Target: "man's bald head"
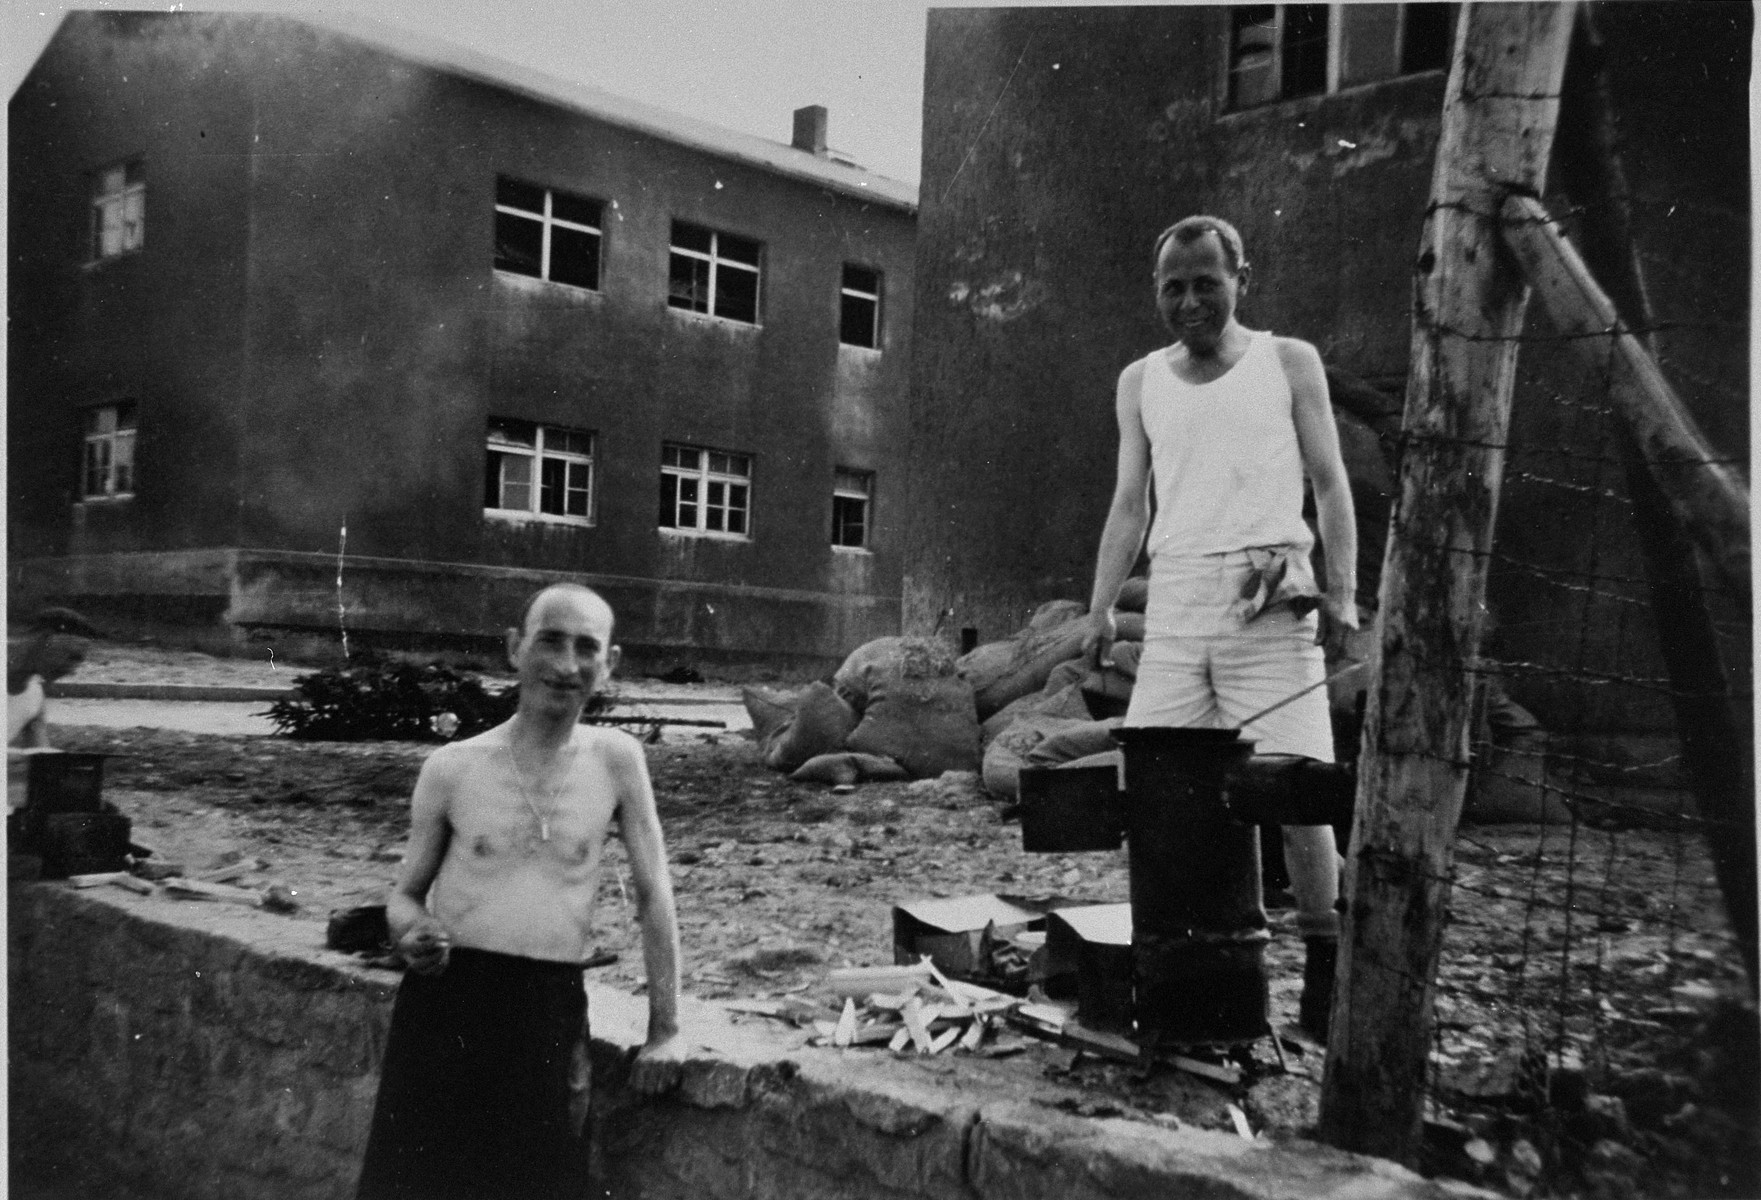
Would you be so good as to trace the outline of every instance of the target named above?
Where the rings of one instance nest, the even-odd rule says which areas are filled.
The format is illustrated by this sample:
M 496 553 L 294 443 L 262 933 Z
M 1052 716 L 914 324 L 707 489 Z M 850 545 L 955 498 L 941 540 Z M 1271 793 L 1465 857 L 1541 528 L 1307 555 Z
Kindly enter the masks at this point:
M 588 611 L 602 615 L 605 622 L 605 641 L 609 645 L 615 621 L 615 615 L 607 602 L 594 590 L 586 585 L 570 582 L 563 582 L 545 586 L 529 597 L 523 609 L 518 627 L 519 636 L 523 638 L 530 635 L 534 616 L 548 599 L 554 596 L 568 596 L 585 605 Z

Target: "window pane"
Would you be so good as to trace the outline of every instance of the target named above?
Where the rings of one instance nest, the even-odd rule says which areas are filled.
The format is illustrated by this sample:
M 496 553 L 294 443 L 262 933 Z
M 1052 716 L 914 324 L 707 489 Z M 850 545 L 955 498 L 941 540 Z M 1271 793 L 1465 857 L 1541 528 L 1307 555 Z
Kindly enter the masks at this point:
M 496 186 L 496 204 L 518 208 L 541 215 L 544 209 L 544 189 L 505 178 L 498 178 Z
M 108 459 L 109 443 L 105 441 L 90 441 L 86 443 L 85 450 L 82 492 L 87 496 L 100 496 L 104 494 L 106 477 L 108 473 Z
M 879 294 L 879 272 L 871 269 L 851 264 L 844 264 L 842 287 L 848 289 L 874 295 Z
M 677 523 L 677 492 L 678 476 L 663 471 L 661 482 L 659 525 L 664 528 L 675 528 Z
M 552 226 L 550 277 L 553 281 L 586 288 L 597 288 L 599 280 L 599 236 L 562 227 Z
M 118 404 L 111 410 L 114 427 L 119 430 L 132 430 L 137 427 L 136 412 L 136 407 L 134 403 Z
M 715 303 L 715 315 L 749 323 L 757 323 L 758 273 L 723 263 L 719 265 Z
M 109 201 L 104 204 L 100 212 L 99 256 L 108 256 L 120 253 L 123 248 L 122 208 L 119 201 Z
M 128 494 L 132 492 L 135 435 L 133 430 L 118 432 L 114 439 L 112 449 L 112 464 L 113 486 L 115 494 Z
M 865 545 L 865 519 L 866 501 L 844 496 L 836 496 L 833 503 L 833 544 L 842 546 L 859 547 Z
M 1405 7 L 1400 69 L 1404 74 L 1436 69 L 1446 69 L 1450 63 L 1452 35 L 1457 15 L 1457 5 L 1440 3 L 1408 3 Z
M 1399 26 L 1399 7 L 1394 4 L 1346 4 L 1341 11 L 1341 84 L 1349 85 L 1390 77 L 1396 73 L 1396 39 Z
M 532 511 L 532 459 L 523 455 L 502 455 L 502 469 L 501 508 L 523 511 Z
M 693 503 L 688 503 L 682 500 L 678 506 L 678 524 L 680 528 L 694 529 L 698 528 L 697 506 Z
M 546 448 L 575 454 L 592 455 L 592 434 L 583 431 L 546 427 Z
M 733 509 L 727 513 L 727 532 L 734 534 L 744 534 L 747 528 L 745 511 L 741 509 Z
M 748 505 L 748 488 L 744 485 L 730 485 L 728 491 L 728 504 L 730 508 L 744 510 Z
M 722 481 L 709 480 L 706 487 L 706 504 L 715 507 L 726 507 L 726 486 Z
M 718 532 L 724 532 L 724 510 L 718 507 L 706 506 L 704 515 L 705 519 L 704 525 L 707 531 Z
M 699 480 L 691 477 L 679 477 L 679 494 L 681 503 L 695 504 L 699 496 Z
M 500 212 L 495 215 L 495 250 L 494 265 L 496 269 L 537 277 L 541 275 L 543 222 Z
M 566 510 L 568 515 L 586 518 L 589 514 L 588 502 L 591 488 L 591 468 L 589 464 L 581 463 L 569 463 L 567 473 L 567 487 Z
M 524 447 L 536 447 L 536 425 L 530 422 L 496 418 L 490 418 L 488 422 L 488 437 L 491 442 Z
M 1326 4 L 1294 4 L 1285 6 L 1282 42 L 1282 94 L 1285 98 L 1325 92 L 1327 80 L 1328 27 L 1329 9 Z
M 696 226 L 676 221 L 673 226 L 672 245 L 678 248 L 698 251 L 707 255 L 711 250 L 712 235 L 709 230 Z
M 749 456 L 743 455 L 729 455 L 728 473 L 744 477 L 749 477 L 751 473 L 751 460 Z M 738 489 L 743 493 L 744 489 Z
M 1231 102 L 1233 106 L 1242 107 L 1268 102 L 1277 98 L 1277 80 L 1275 72 L 1276 11 L 1273 5 L 1252 5 L 1232 9 L 1233 41 L 1231 55 Z
M 705 313 L 709 311 L 709 278 L 710 264 L 706 261 L 675 254 L 670 257 L 668 302 L 670 306 Z
M 125 197 L 123 203 L 123 248 L 129 250 L 140 248 L 144 242 L 144 191 L 137 188 Z
M 877 345 L 878 305 L 874 299 L 846 294 L 841 297 L 840 341 L 845 344 L 873 349 Z
M 709 451 L 708 456 L 708 471 L 727 474 L 729 468 L 729 457 L 724 453 Z
M 596 227 L 600 226 L 601 206 L 600 201 L 553 192 L 552 201 L 552 216 L 557 219 L 575 222 Z
M 123 164 L 103 170 L 99 175 L 95 194 L 101 196 L 115 195 L 121 192 L 125 186 L 126 174 L 126 168 Z
M 547 457 L 540 463 L 540 481 L 539 512 L 562 515 L 565 510 L 564 498 L 566 469 L 563 460 Z
M 491 449 L 486 455 L 486 462 L 484 476 L 484 495 L 483 504 L 486 509 L 497 509 L 501 507 L 501 464 L 503 455 Z
M 835 470 L 834 487 L 837 491 L 855 493 L 864 496 L 868 494 L 870 484 L 868 475 L 862 472 L 839 468 Z
M 749 265 L 755 268 L 759 265 L 760 242 L 723 233 L 719 237 L 717 248 L 718 257 Z

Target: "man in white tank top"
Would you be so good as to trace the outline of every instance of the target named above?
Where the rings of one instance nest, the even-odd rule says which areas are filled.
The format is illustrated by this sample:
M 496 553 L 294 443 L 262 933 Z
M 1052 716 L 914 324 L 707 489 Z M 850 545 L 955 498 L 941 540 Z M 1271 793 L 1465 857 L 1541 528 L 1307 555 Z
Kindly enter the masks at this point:
M 1103 662 L 1111 651 L 1113 601 L 1147 539 L 1152 571 L 1144 653 L 1126 720 L 1127 725 L 1242 728 L 1259 753 L 1290 753 L 1334 761 L 1326 689 L 1321 689 L 1242 727 L 1244 719 L 1324 678 L 1323 645 L 1336 653 L 1358 623 L 1355 598 L 1356 527 L 1321 359 L 1312 344 L 1243 328 L 1234 315 L 1250 275 L 1238 232 L 1219 218 L 1194 215 L 1170 227 L 1155 243 L 1157 309 L 1177 341 L 1127 366 L 1118 380 L 1116 410 L 1120 436 L 1115 490 L 1099 549 L 1087 646 Z M 1325 1040 L 1338 935 L 1338 851 L 1331 827 L 1284 827 L 1284 848 L 1306 952 L 1301 1024 Z M 1329 579 L 1318 589 L 1309 560 L 1314 539 L 1302 515 L 1305 475 L 1312 486 Z

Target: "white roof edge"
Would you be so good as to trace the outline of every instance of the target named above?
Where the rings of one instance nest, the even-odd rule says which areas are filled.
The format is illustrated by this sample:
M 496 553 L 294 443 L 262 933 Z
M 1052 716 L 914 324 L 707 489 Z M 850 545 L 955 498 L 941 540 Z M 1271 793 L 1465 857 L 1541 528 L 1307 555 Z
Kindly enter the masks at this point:
M 353 14 L 330 11 L 319 13 L 269 13 L 371 44 L 398 57 L 578 111 L 593 118 L 682 145 L 814 183 L 831 190 L 916 213 L 919 191 L 914 185 L 749 134 L 731 130 L 618 95 L 587 84 L 572 82 L 423 34 L 391 26 Z

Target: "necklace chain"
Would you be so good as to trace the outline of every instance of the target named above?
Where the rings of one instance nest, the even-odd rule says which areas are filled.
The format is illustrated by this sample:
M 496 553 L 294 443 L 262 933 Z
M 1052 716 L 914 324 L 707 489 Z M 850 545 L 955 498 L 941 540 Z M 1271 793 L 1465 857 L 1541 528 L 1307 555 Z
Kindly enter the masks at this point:
M 566 783 L 577 752 L 577 747 L 571 737 L 567 764 L 563 769 L 561 779 L 545 798 L 547 811 L 541 812 L 528 790 L 510 741 L 504 741 L 503 746 L 512 769 L 521 798 L 539 825 L 541 841 L 548 842 L 550 838 L 550 818 L 555 815 L 557 799 Z

